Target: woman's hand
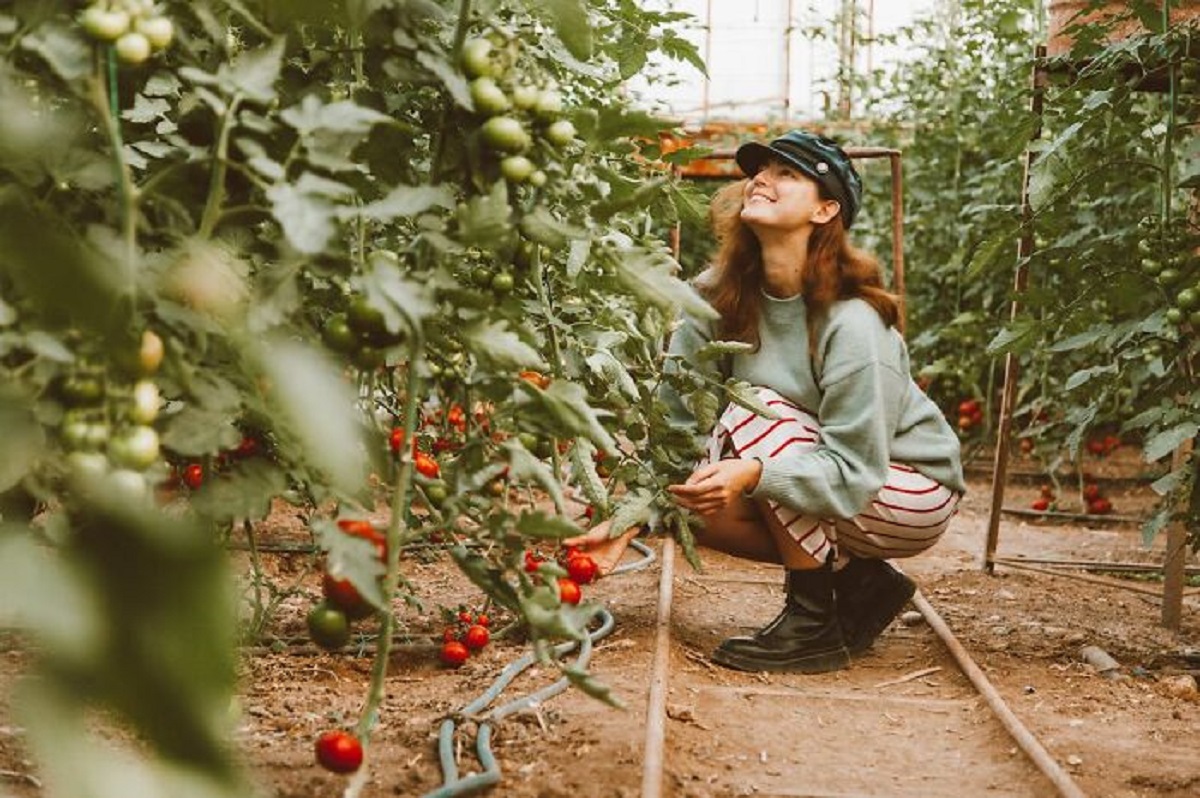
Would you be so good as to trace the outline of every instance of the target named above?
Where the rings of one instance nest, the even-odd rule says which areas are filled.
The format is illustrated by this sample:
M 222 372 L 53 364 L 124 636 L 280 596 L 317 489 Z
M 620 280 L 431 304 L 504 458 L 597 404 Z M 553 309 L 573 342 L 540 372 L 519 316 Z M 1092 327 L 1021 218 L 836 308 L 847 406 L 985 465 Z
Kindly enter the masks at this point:
M 561 542 L 567 546 L 574 546 L 581 552 L 588 554 L 597 563 L 599 576 L 606 576 L 618 565 L 631 540 L 639 533 L 641 528 L 636 526 L 630 528 L 615 538 L 609 538 L 610 521 L 603 521 L 583 535 L 565 539 Z
M 681 485 L 672 485 L 668 487 L 678 505 L 703 515 L 709 515 L 725 509 L 741 495 L 757 486 L 762 470 L 762 463 L 755 459 L 726 459 L 700 467 Z

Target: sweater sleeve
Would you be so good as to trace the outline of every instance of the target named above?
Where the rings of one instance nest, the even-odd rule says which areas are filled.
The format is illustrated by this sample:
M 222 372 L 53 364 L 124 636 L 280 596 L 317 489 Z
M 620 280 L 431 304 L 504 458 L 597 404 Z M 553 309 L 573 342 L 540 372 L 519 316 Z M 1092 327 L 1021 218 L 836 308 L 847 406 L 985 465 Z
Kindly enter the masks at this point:
M 764 460 L 760 480 L 752 493 L 753 497 L 773 499 L 783 505 L 819 517 L 849 518 L 862 512 L 885 483 L 890 459 L 890 443 L 898 420 L 907 378 L 896 370 L 885 353 L 891 333 L 868 306 L 869 317 L 860 312 L 847 314 L 823 336 L 824 365 L 818 419 L 822 431 L 819 447 L 803 455 Z

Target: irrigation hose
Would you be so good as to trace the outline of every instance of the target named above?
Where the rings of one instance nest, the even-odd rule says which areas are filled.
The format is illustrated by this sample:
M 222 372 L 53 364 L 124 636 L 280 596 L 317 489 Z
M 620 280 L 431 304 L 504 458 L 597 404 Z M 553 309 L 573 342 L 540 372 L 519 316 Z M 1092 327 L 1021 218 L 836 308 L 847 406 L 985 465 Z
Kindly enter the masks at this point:
M 479 723 L 476 740 L 476 755 L 483 771 L 459 778 L 454 752 L 454 740 L 457 723 L 454 718 L 446 718 L 439 727 L 438 742 L 439 763 L 443 778 L 442 786 L 425 794 L 422 798 L 455 798 L 468 795 L 494 786 L 500 782 L 502 775 L 491 748 L 492 723 L 526 708 L 540 704 L 568 689 L 570 682 L 564 677 L 541 689 L 494 708 Z M 510 663 L 483 693 L 460 710 L 458 717 L 474 718 L 493 702 L 513 680 L 538 660 L 531 651 Z M 574 663 L 574 667 L 585 668 L 590 660 L 595 643 L 610 634 L 615 627 L 615 620 L 610 612 L 601 608 L 598 613 L 602 623 L 580 641 L 568 641 L 554 646 L 553 655 L 559 659 L 578 648 L 580 652 Z M 644 569 L 657 560 L 653 550 L 642 542 L 635 540 L 630 544 L 643 555 L 640 559 L 614 567 L 613 575 Z

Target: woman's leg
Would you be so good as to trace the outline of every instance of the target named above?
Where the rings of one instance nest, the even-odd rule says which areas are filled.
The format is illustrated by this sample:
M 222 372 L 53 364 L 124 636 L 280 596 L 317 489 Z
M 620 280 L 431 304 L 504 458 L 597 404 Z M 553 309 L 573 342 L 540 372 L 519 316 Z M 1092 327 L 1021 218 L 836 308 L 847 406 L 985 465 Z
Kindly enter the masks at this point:
M 755 502 L 745 497 L 739 499 L 720 512 L 699 517 L 700 525 L 693 529 L 696 539 L 700 545 L 734 556 L 759 562 L 778 564 L 784 563 L 778 546 Z

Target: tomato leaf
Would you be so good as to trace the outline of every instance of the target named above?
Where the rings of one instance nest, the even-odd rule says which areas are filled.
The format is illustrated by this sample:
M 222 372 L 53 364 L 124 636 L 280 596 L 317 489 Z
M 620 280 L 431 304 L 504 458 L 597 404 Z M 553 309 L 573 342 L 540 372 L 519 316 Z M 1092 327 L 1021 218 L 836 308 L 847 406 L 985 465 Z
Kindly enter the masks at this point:
M 654 515 L 653 507 L 655 502 L 655 493 L 645 488 L 636 488 L 617 500 L 611 517 L 610 536 L 616 537 L 633 527 L 649 523 Z
M 526 3 L 530 12 L 547 20 L 554 28 L 558 36 L 573 56 L 583 60 L 591 58 L 593 49 L 592 30 L 588 15 L 587 4 L 581 0 L 530 0 Z
M 566 517 L 559 515 L 548 515 L 542 511 L 522 512 L 517 521 L 516 530 L 524 536 L 536 539 L 558 540 L 582 534 L 583 530 Z
M 1145 442 L 1143 450 L 1144 459 L 1148 462 L 1153 463 L 1172 453 L 1186 441 L 1195 438 L 1200 429 L 1195 421 L 1186 421 L 1156 434 Z
M 275 97 L 274 85 L 279 78 L 282 67 L 285 41 L 283 37 L 277 37 L 270 45 L 253 50 L 248 50 L 241 53 L 228 63 L 220 66 L 217 73 L 218 80 L 228 95 L 241 95 L 251 100 L 261 103 L 270 103 Z
M 50 22 L 42 25 L 21 39 L 20 44 L 22 48 L 38 55 L 68 84 L 88 76 L 92 69 L 92 47 L 80 35 L 77 26 L 56 22 Z
M 577 440 L 570 452 L 570 458 L 574 480 L 581 488 L 586 498 L 597 510 L 603 516 L 607 516 L 609 509 L 609 496 L 597 471 L 594 455 L 596 449 L 589 439 L 583 438 Z
M 509 464 L 509 478 L 517 482 L 530 480 L 542 486 L 550 496 L 556 507 L 562 508 L 564 501 L 561 485 L 548 465 L 528 452 L 518 441 L 506 441 L 503 447 Z M 489 477 L 482 482 L 489 481 Z
M 278 466 L 265 460 L 257 460 L 239 464 L 236 468 L 222 473 L 216 478 L 205 481 L 204 488 L 192 496 L 193 507 L 199 512 L 218 521 L 232 522 L 238 519 L 262 519 L 270 514 L 273 499 L 283 493 L 288 487 L 287 477 Z
M 384 198 L 368 204 L 360 209 L 348 208 L 346 214 L 360 215 L 364 218 L 375 221 L 390 221 L 397 218 L 413 216 L 435 207 L 453 208 L 454 196 L 448 185 L 437 185 L 415 186 L 404 185 L 396 186 Z
M 675 276 L 677 265 L 669 258 L 657 253 L 630 247 L 617 250 L 610 259 L 621 285 L 644 302 L 654 305 L 672 315 L 682 311 L 699 319 L 716 320 L 718 313 L 687 284 Z
M 547 365 L 538 351 L 524 341 L 508 328 L 508 322 L 502 319 L 489 322 L 480 322 L 467 329 L 464 334 L 465 339 L 472 351 L 501 367 L 517 370 L 524 368 L 546 369 Z

